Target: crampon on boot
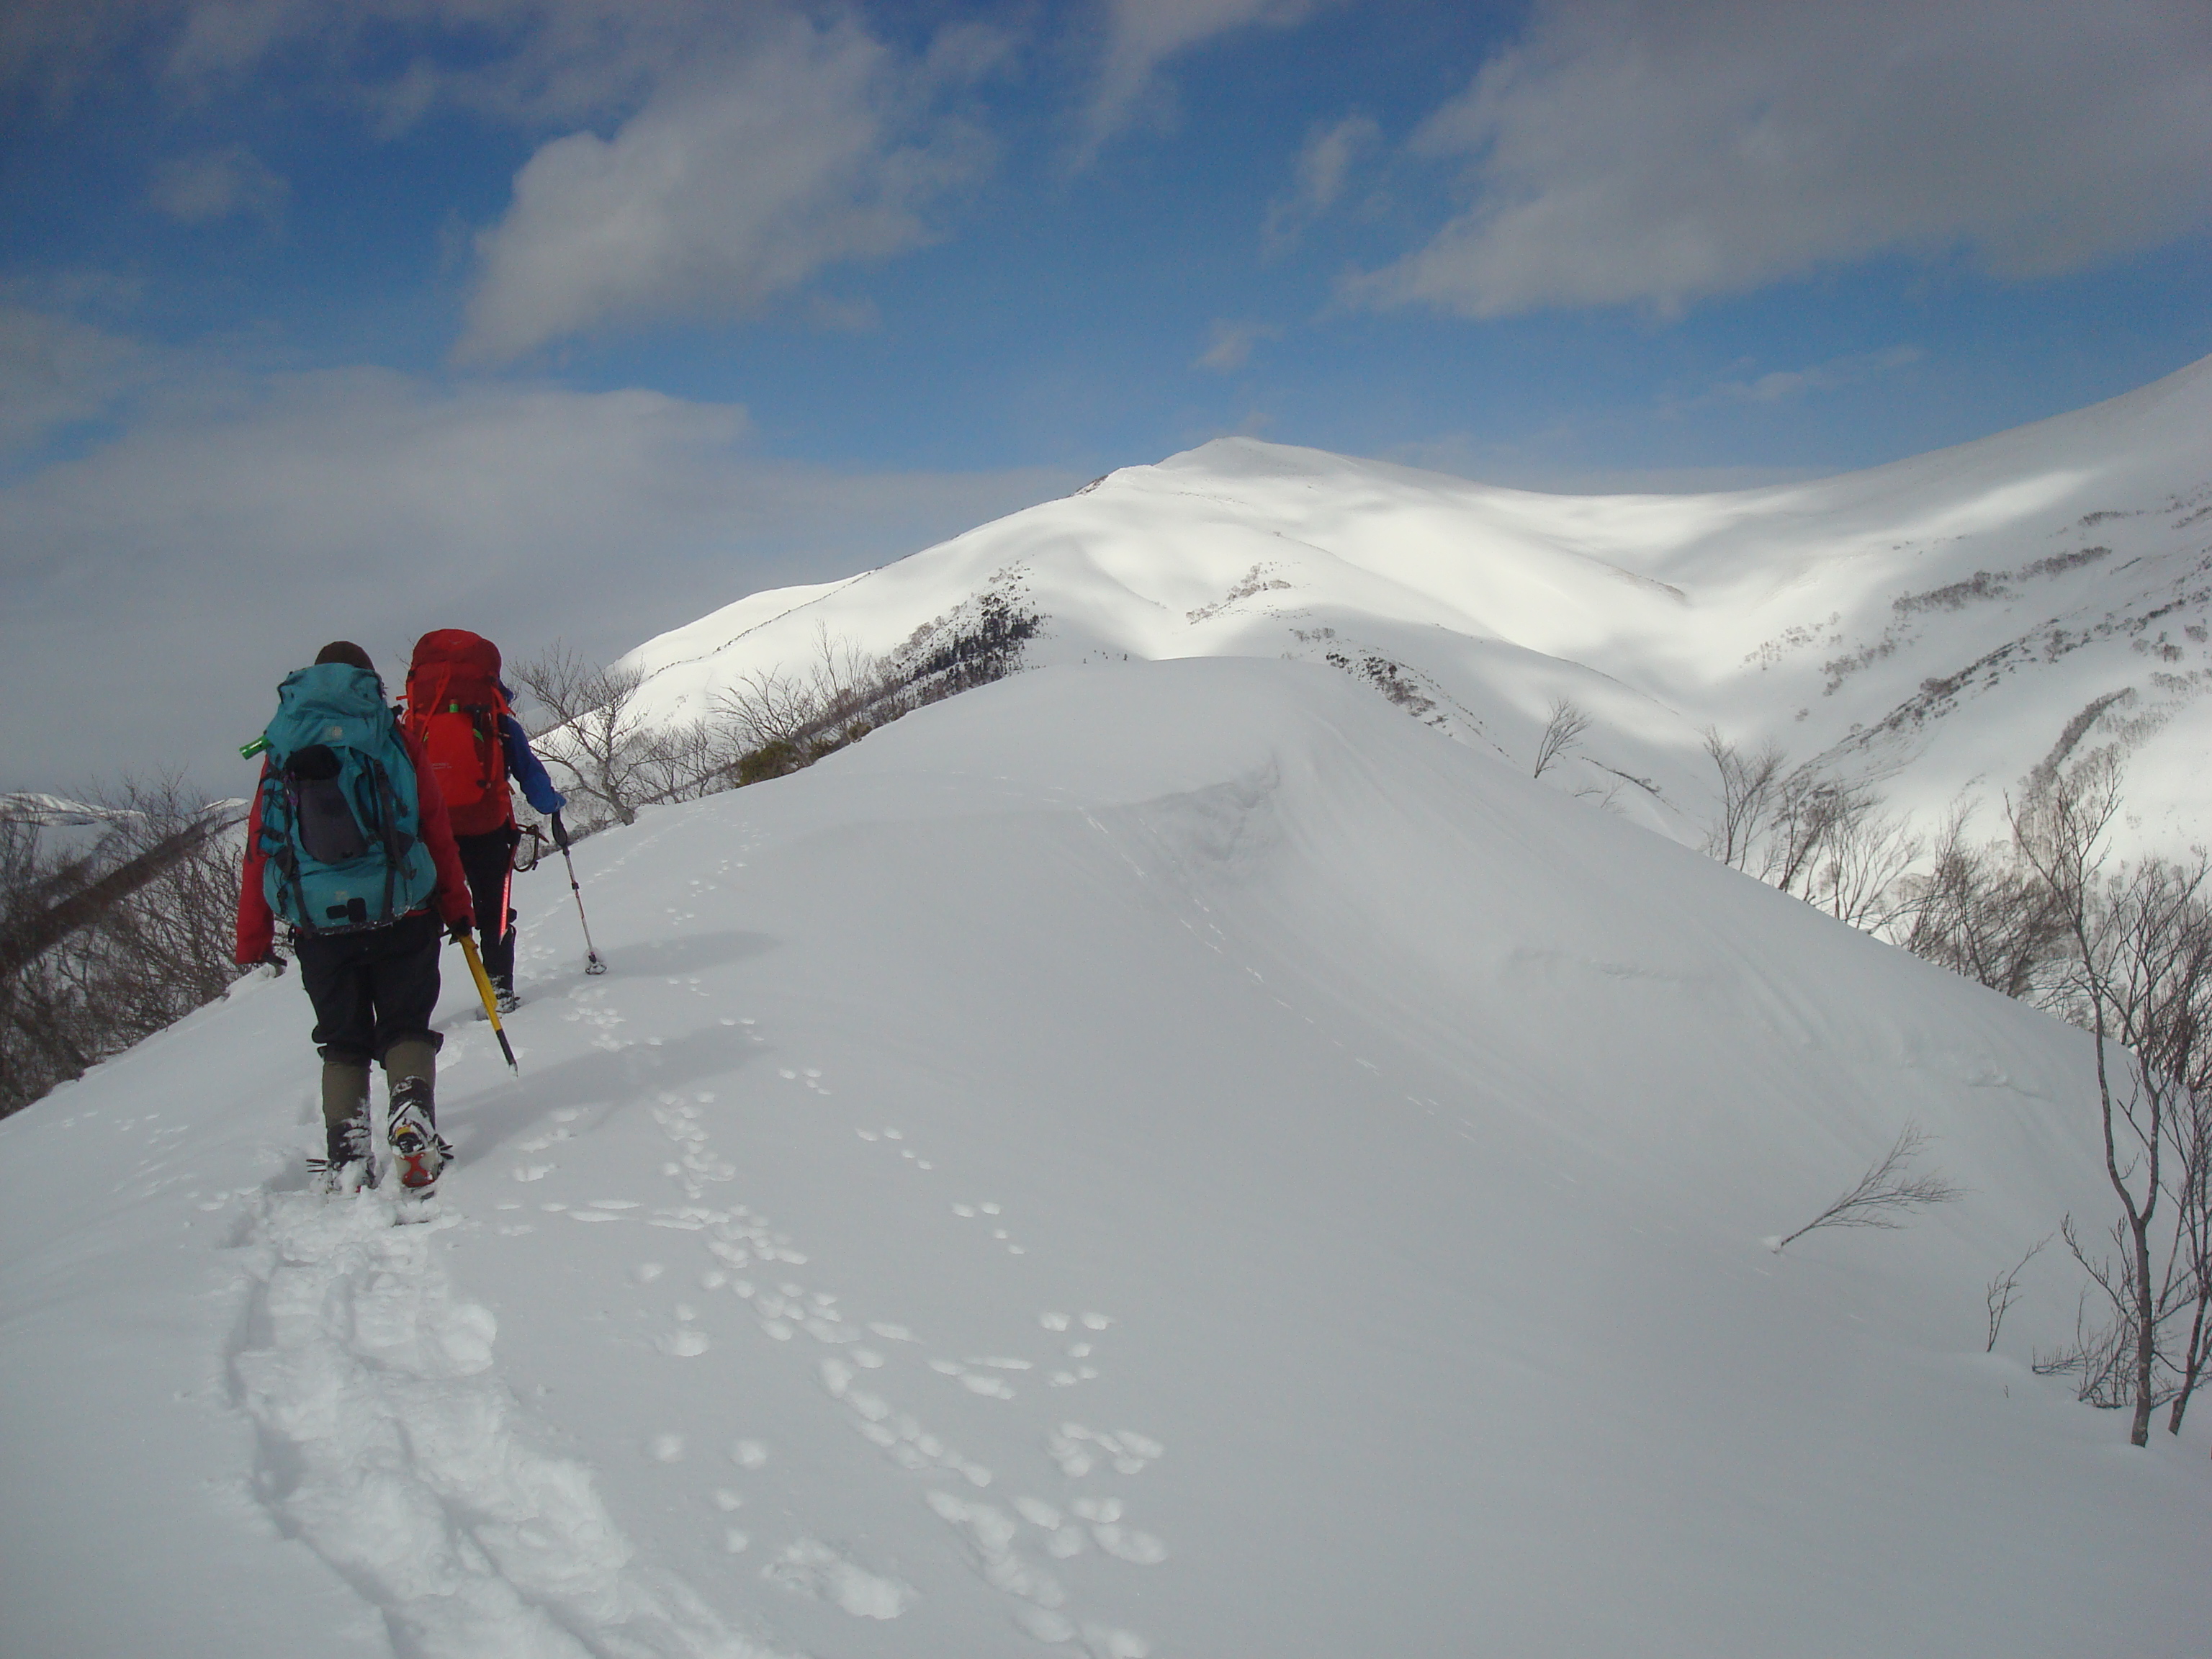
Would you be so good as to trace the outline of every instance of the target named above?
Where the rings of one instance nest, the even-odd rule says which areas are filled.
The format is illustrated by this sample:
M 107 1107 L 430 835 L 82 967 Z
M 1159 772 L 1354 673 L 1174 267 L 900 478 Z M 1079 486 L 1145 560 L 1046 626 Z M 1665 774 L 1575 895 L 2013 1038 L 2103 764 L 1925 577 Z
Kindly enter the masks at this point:
M 307 1164 L 313 1189 L 328 1195 L 346 1196 L 376 1187 L 379 1177 L 375 1164 L 367 1158 L 352 1158 L 334 1162 L 326 1158 L 309 1158 Z
M 420 1193 L 434 1186 L 452 1152 L 434 1129 L 428 1080 L 410 1077 L 399 1081 L 393 1088 L 387 1137 L 394 1165 L 402 1188 Z
M 333 1195 L 347 1195 L 378 1185 L 378 1170 L 368 1154 L 370 1131 L 365 1099 L 361 1102 L 361 1115 L 337 1122 L 326 1122 L 326 1157 L 307 1159 L 311 1182 L 317 1191 Z

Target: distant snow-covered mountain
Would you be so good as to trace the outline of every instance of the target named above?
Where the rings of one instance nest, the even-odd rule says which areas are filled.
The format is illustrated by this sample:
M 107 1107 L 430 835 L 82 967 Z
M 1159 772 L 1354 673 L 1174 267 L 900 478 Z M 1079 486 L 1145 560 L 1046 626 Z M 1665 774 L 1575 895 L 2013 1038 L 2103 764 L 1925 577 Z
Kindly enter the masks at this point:
M 1551 497 L 1251 439 L 1221 439 L 1154 465 L 1124 468 L 1085 488 L 846 581 L 755 594 L 639 647 L 647 708 L 665 719 L 697 714 L 744 676 L 806 661 L 824 639 L 881 653 L 986 589 L 1015 594 L 1048 619 L 1035 665 L 1205 655 L 1328 660 L 1462 740 L 1528 765 L 1554 698 L 1569 697 L 1593 719 L 1582 746 L 1549 779 L 1681 840 L 1698 841 L 1711 812 L 1712 771 L 1700 738 L 1709 726 L 1748 750 L 1770 741 L 1838 776 L 1877 781 L 1896 806 L 1929 823 L 1964 793 L 1994 801 L 2041 763 L 2088 744 L 2117 744 L 2130 756 L 2130 836 L 2164 849 L 2188 844 L 2212 807 L 2204 697 L 2212 680 L 2212 358 L 2121 398 L 1952 449 L 1822 481 L 1699 496 Z
M 0 820 L 47 828 L 80 828 L 108 823 L 126 815 L 122 810 L 103 805 L 87 803 L 45 793 L 17 792 L 0 793 Z

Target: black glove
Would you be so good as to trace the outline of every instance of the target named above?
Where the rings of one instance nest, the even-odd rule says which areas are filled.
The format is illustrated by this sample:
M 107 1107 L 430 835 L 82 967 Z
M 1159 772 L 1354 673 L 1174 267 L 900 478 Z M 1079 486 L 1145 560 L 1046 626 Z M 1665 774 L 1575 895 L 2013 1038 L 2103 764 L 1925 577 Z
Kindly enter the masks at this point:
M 472 921 L 465 919 L 450 923 L 447 929 L 447 936 L 451 941 L 459 944 L 471 938 L 472 932 Z
M 550 817 L 554 841 L 560 850 L 566 854 L 569 850 L 571 843 L 560 812 L 556 811 Z

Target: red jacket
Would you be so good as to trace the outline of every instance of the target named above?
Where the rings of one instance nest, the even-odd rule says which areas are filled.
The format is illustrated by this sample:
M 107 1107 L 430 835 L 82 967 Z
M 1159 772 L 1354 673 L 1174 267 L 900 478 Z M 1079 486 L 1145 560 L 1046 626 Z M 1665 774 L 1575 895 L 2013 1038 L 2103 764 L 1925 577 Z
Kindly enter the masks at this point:
M 431 850 L 437 872 L 433 901 L 446 924 L 474 925 L 471 898 L 442 795 L 416 738 L 403 730 L 400 735 L 416 773 L 421 836 Z M 263 796 L 257 786 L 249 818 L 238 912 L 234 960 L 242 966 L 266 960 L 273 946 L 275 920 L 265 896 L 264 872 L 266 858 L 259 845 Z M 264 759 L 262 777 L 269 775 L 269 762 Z

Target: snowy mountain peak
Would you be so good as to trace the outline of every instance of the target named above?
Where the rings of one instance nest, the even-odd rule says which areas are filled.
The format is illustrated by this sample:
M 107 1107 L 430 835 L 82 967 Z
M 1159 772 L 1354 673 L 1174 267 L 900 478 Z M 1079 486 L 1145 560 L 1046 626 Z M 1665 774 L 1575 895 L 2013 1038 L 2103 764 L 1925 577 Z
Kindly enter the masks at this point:
M 1438 729 L 1517 763 L 1531 756 L 1548 707 L 1566 696 L 1592 717 L 1582 749 L 1557 779 L 1680 840 L 1700 838 L 1713 787 L 1700 734 L 1711 726 L 1748 750 L 1770 742 L 1849 779 L 1876 779 L 1907 813 L 1931 824 L 1965 793 L 1993 800 L 2067 741 L 2118 744 L 2130 756 L 2130 800 L 2143 845 L 2181 846 L 2212 806 L 2203 769 L 2201 699 L 2212 675 L 2212 359 L 2119 399 L 1943 452 L 1819 482 L 1692 496 L 1547 496 L 1243 437 L 1218 439 L 1152 465 L 1124 468 L 1073 496 L 1028 509 L 848 582 L 760 595 L 639 648 L 649 706 L 668 718 L 706 708 L 720 688 L 806 659 L 825 637 L 881 653 L 994 583 L 1013 583 L 1048 623 L 1032 663 L 1211 655 L 1286 657 L 1333 664 Z

